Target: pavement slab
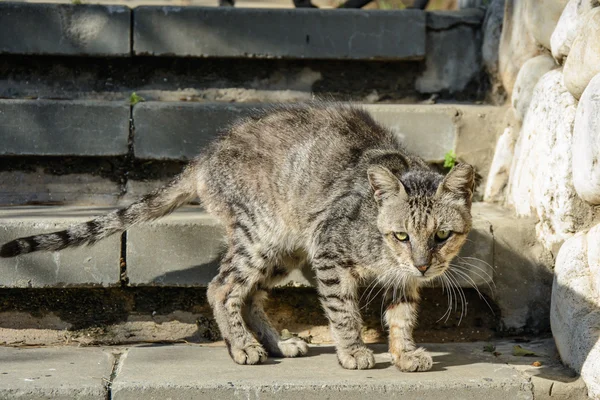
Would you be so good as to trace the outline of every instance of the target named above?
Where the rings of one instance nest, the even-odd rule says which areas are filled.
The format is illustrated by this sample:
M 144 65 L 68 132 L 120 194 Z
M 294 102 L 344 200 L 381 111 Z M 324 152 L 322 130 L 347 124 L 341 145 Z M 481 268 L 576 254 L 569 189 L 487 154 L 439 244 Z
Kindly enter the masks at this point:
M 107 382 L 109 382 L 113 366 L 113 357 L 109 351 L 99 348 L 54 347 L 46 348 L 22 348 L 0 347 L 0 399 L 24 399 L 33 400 L 44 399 L 67 400 L 107 400 Z

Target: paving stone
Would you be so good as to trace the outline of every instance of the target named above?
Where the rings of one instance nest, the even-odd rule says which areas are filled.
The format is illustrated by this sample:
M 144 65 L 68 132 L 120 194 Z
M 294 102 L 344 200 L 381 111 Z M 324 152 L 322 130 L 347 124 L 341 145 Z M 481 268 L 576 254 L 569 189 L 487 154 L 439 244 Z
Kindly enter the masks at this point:
M 0 54 L 70 55 L 85 56 L 130 56 L 130 9 L 126 6 L 55 4 L 15 3 L 4 2 L 0 4 Z
M 371 370 L 345 370 L 339 367 L 333 346 L 311 346 L 308 357 L 289 359 L 270 359 L 268 363 L 258 366 L 238 366 L 230 359 L 224 346 L 170 346 L 136 347 L 129 350 L 112 385 L 112 398 L 116 400 L 139 399 L 208 399 L 213 400 L 237 398 L 254 399 L 313 399 L 348 400 L 372 398 L 383 399 L 417 399 L 421 400 L 456 399 L 533 399 L 532 386 L 526 375 L 507 365 L 482 355 L 483 344 L 471 345 L 432 344 L 427 346 L 433 353 L 434 366 L 432 371 L 423 373 L 403 373 L 391 366 L 386 346 L 373 346 L 376 353 L 376 367 Z
M 431 162 L 442 162 L 447 151 L 454 150 L 460 159 L 473 165 L 484 178 L 481 186 L 485 188 L 485 180 L 493 153 L 493 144 L 496 139 L 496 133 L 505 110 L 501 107 L 466 105 L 384 105 L 362 105 L 376 120 L 396 133 L 407 148 Z M 221 132 L 237 119 L 250 115 L 254 109 L 266 107 L 270 104 L 249 103 L 243 104 L 168 102 L 147 102 L 137 104 L 132 111 L 135 124 L 134 150 L 136 157 L 144 159 L 159 159 L 188 160 L 194 157 Z
M 156 221 L 132 227 L 127 233 L 126 259 L 127 263 L 127 276 L 131 285 L 190 286 L 206 285 L 216 274 L 224 247 L 224 229 L 216 219 L 201 211 L 199 207 L 190 207 L 179 210 L 171 215 Z
M 130 110 L 129 105 L 123 102 L 85 101 L 21 100 L 0 100 L 0 140 L 3 144 L 0 148 L 0 155 L 29 155 L 50 156 L 65 155 L 88 156 L 110 156 L 127 154 L 128 146 Z
M 105 400 L 107 396 L 106 383 L 109 379 L 112 371 L 113 357 L 108 351 L 98 348 L 83 348 L 65 347 L 43 348 L 22 348 L 0 347 L 0 399 L 22 399 L 33 400 L 44 399 L 67 400 L 75 399 L 88 400 Z
M 120 268 L 119 263 L 121 247 L 120 235 L 114 235 L 90 247 L 80 247 L 53 253 L 43 252 L 19 256 L 14 258 L 0 258 L 0 287 L 19 288 L 77 287 L 102 286 L 115 286 L 120 284 Z M 110 210 L 103 208 L 59 207 L 8 207 L 0 210 L 0 243 L 5 243 L 19 237 L 51 232 L 66 228 L 69 224 L 84 222 L 95 216 L 104 214 Z
M 221 132 L 237 119 L 250 115 L 257 109 L 264 108 L 265 104 L 224 104 L 214 103 L 208 104 L 180 102 L 169 103 L 163 102 L 138 103 L 133 110 L 135 129 L 134 150 L 136 157 L 144 159 L 171 159 L 186 160 L 194 157 Z M 448 150 L 454 149 L 457 134 L 456 117 L 457 109 L 451 106 L 403 105 L 363 105 L 372 114 L 375 119 L 396 133 L 408 148 L 430 161 L 441 161 Z
M 237 119 L 250 115 L 257 104 L 232 104 L 214 103 L 208 104 L 181 102 L 144 102 L 133 106 L 133 117 L 135 126 L 134 143 L 134 153 L 137 158 L 148 159 L 165 159 L 188 160 L 194 158 L 202 148 L 216 138 L 217 134 Z
M 388 11 L 340 10 L 269 9 L 201 8 L 191 7 L 149 7 L 137 7 L 134 11 L 134 28 L 133 51 L 137 55 L 213 57 L 287 58 L 314 59 L 394 60 L 419 59 L 425 55 L 425 13 L 419 10 Z

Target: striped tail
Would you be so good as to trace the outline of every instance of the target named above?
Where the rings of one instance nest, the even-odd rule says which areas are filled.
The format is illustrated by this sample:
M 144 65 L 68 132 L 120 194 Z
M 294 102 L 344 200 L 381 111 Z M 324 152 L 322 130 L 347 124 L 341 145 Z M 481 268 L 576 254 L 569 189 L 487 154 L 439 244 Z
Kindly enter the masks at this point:
M 127 207 L 96 218 L 84 223 L 73 225 L 62 231 L 19 238 L 3 245 L 0 250 L 0 257 L 6 258 L 37 251 L 56 251 L 71 247 L 85 245 L 91 245 L 111 235 L 123 232 L 135 224 L 156 219 L 169 214 L 177 208 L 194 199 L 197 195 L 196 174 L 195 163 L 192 163 L 179 175 L 167 185 L 145 196 Z

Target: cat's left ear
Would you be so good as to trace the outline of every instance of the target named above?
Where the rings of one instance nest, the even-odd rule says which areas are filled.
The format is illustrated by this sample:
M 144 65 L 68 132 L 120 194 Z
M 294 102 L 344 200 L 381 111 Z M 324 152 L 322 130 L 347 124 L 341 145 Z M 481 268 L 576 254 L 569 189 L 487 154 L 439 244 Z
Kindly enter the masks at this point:
M 445 177 L 438 187 L 436 195 L 441 196 L 445 193 L 450 193 L 459 198 L 464 199 L 467 205 L 470 206 L 471 204 L 473 194 L 475 177 L 474 170 L 471 165 L 464 163 L 458 163 L 453 168 Z
M 403 196 L 407 194 L 406 193 L 404 186 L 396 176 L 386 168 L 381 166 L 373 166 L 369 168 L 367 172 L 370 184 L 374 191 L 374 196 L 379 205 L 384 199 L 397 194 Z

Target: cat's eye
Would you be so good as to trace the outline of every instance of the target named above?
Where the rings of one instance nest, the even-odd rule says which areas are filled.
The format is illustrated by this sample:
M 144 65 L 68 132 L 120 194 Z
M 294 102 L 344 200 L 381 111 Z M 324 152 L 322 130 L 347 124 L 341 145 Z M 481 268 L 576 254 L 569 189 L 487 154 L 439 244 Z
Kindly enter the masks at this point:
M 442 242 L 446 240 L 450 237 L 451 233 L 451 231 L 447 230 L 440 230 L 436 232 L 435 236 L 435 240 L 438 242 Z
M 408 241 L 409 237 L 407 233 L 405 232 L 395 232 L 394 235 L 394 237 L 398 240 L 402 242 Z

